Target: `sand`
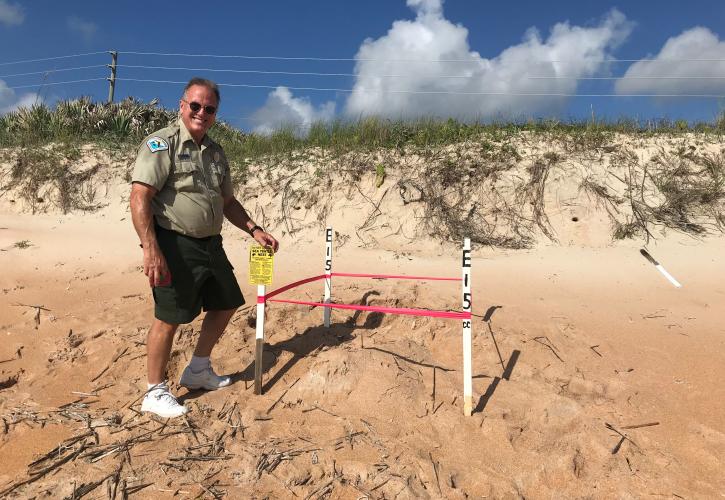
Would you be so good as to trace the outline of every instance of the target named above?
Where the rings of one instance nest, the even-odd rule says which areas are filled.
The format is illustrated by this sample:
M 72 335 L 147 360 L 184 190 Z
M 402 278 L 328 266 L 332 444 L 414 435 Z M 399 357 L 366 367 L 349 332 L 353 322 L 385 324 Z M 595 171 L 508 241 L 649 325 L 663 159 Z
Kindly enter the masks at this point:
M 225 245 L 248 303 L 237 312 L 212 357 L 217 372 L 233 374 L 233 386 L 216 392 L 188 391 L 175 385 L 193 349 L 200 320 L 179 329 L 168 371 L 173 389 L 191 409 L 187 419 L 165 420 L 138 413 L 145 384 L 145 336 L 153 311 L 148 284 L 139 267 L 142 257 L 127 209 L 126 185 L 119 180 L 107 192 L 108 205 L 96 213 L 29 213 L 4 197 L 0 213 L 0 395 L 0 492 L 11 497 L 69 497 L 95 486 L 88 498 L 103 498 L 125 490 L 140 498 L 319 498 L 725 498 L 725 323 L 721 318 L 725 295 L 725 237 L 714 235 L 698 239 L 672 232 L 657 235 L 646 247 L 684 286 L 675 289 L 640 253 L 641 239 L 612 242 L 592 205 L 569 203 L 550 214 L 560 242 L 544 241 L 527 250 L 504 250 L 478 246 L 473 252 L 473 416 L 463 416 L 460 321 L 334 310 L 331 329 L 323 328 L 321 309 L 272 303 L 267 308 L 264 395 L 253 395 L 255 287 L 247 283 L 247 252 L 252 239 L 226 226 Z M 290 235 L 284 221 L 270 219 L 271 197 L 254 197 L 241 195 L 252 213 L 268 210 L 266 223 L 281 241 L 272 288 L 323 272 L 325 222 L 336 228 L 334 271 L 443 276 L 460 276 L 460 249 L 428 238 L 404 238 L 373 230 L 374 241 L 355 235 L 366 200 L 359 197 L 320 222 L 310 218 Z M 338 302 L 445 310 L 460 309 L 460 284 L 453 282 L 338 279 L 333 282 L 333 297 Z M 322 281 L 287 292 L 284 297 L 316 301 L 322 296 Z M 407 225 L 412 215 L 393 202 L 383 208 Z

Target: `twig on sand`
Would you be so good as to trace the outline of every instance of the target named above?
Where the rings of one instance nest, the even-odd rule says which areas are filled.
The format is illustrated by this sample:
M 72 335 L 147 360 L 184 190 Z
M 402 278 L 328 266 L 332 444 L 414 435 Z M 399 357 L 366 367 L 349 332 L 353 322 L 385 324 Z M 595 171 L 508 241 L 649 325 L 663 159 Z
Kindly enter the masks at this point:
M 280 396 L 271 406 L 267 409 L 266 414 L 269 414 L 276 406 L 282 399 L 293 386 L 298 382 L 299 382 L 300 378 L 298 377 Z
M 258 460 L 256 468 L 257 476 L 259 479 L 264 472 L 271 474 L 282 461 L 288 460 L 288 461 L 304 453 L 310 453 L 322 450 L 316 447 L 312 448 L 295 449 L 278 452 L 274 450 L 270 452 L 263 452 Z
M 610 424 L 605 422 L 605 426 L 609 429 L 621 436 L 621 439 L 613 449 L 611 454 L 616 454 L 625 440 L 633 444 L 636 448 L 640 449 L 639 445 L 638 445 L 628 436 L 624 433 L 620 431 L 615 428 Z
M 388 478 L 379 484 L 370 489 L 371 492 L 376 490 L 380 488 L 386 484 L 390 481 L 390 478 Z
M 216 490 L 213 485 L 208 488 L 203 485 L 204 484 L 198 483 L 198 486 L 205 492 L 212 496 L 215 500 L 219 500 L 223 498 L 224 494 L 216 491 Z M 196 497 L 197 498 L 203 496 L 203 494 Z M 215 485 L 217 481 L 216 480 Z
M 90 431 L 80 435 L 72 437 L 60 444 L 55 448 L 30 464 L 29 465 L 29 477 L 25 479 L 8 486 L 0 492 L 0 497 L 4 497 L 18 488 L 31 483 L 41 478 L 69 461 L 73 460 L 77 457 L 87 448 L 88 444 L 85 439 L 92 436 L 94 432 Z M 55 457 L 60 457 L 55 461 L 46 466 L 36 470 L 32 470 L 41 464 L 45 461 Z M 61 457 L 62 454 L 70 450 L 70 453 Z
M 312 407 L 303 409 L 302 412 L 305 413 L 317 410 L 321 411 L 329 415 L 337 418 L 341 418 L 340 416 L 329 411 L 317 405 L 312 405 Z
M 432 456 L 432 452 L 429 452 L 429 457 L 432 464 L 435 475 L 437 486 L 438 492 L 439 490 L 439 495 L 442 495 L 442 491 L 440 486 L 438 468 L 437 470 L 437 465 Z
M 128 352 L 128 347 L 124 347 L 123 349 L 116 353 L 112 359 L 106 367 L 98 373 L 95 377 L 90 380 L 93 382 L 99 378 L 119 359 Z
M 590 346 L 590 349 L 596 354 L 601 357 L 603 357 L 602 354 L 597 351 L 596 348 L 600 346 L 598 345 L 592 345 L 594 346 Z
M 305 500 L 308 500 L 313 497 L 317 495 L 318 498 L 322 497 L 330 491 L 328 490 L 337 479 L 337 477 L 333 477 L 333 478 L 323 485 L 315 490 L 309 493 L 305 498 Z
M 113 473 L 109 474 L 99 480 L 87 483 L 83 483 L 77 487 L 74 484 L 74 489 L 72 495 L 63 500 L 74 500 L 79 499 L 88 494 L 94 490 L 99 486 L 115 475 L 117 473 Z
M 556 348 L 551 341 L 547 336 L 537 336 L 539 337 L 534 337 L 533 340 L 542 345 L 550 349 L 553 354 L 562 362 L 564 362 L 564 361 L 559 355 Z M 540 339 L 544 339 L 547 341 L 545 342 L 544 342 Z
M 635 425 L 623 426 L 622 429 L 634 429 L 659 425 L 661 423 L 657 422 L 648 422 L 650 423 L 637 424 Z
M 35 329 L 37 329 L 40 324 L 40 316 L 41 310 L 49 312 L 52 310 L 46 308 L 42 305 L 32 305 L 26 304 L 18 303 L 12 305 L 22 307 L 27 307 L 36 309 L 36 313 L 34 318 L 35 322 Z

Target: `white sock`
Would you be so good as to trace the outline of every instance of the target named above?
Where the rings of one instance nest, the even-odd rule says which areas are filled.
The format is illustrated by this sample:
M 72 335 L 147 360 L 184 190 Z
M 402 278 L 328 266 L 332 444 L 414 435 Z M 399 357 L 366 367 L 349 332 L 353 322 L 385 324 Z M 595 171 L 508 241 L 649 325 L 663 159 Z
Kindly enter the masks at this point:
M 167 381 L 165 380 L 157 384 L 155 384 L 147 383 L 147 392 L 153 388 L 157 388 L 161 389 L 163 388 L 167 388 Z
M 198 373 L 206 369 L 210 365 L 210 361 L 209 357 L 199 357 L 193 355 L 191 360 L 189 366 L 192 372 Z

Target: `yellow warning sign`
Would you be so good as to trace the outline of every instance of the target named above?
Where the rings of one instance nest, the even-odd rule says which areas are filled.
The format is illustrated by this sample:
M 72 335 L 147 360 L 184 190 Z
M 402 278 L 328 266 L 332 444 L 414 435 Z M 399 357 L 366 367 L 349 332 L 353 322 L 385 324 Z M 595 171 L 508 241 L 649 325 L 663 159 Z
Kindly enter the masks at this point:
M 274 255 L 274 251 L 270 248 L 261 246 L 254 246 L 250 248 L 249 261 L 249 284 L 258 285 L 271 285 L 272 283 Z

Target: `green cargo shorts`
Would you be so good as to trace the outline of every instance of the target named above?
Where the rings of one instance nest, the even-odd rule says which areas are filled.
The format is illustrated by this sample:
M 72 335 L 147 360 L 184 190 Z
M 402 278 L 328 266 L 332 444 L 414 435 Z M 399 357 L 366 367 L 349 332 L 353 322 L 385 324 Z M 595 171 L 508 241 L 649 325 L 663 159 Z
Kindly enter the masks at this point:
M 244 304 L 244 299 L 230 263 L 223 248 L 221 235 L 202 238 L 194 238 L 156 226 L 156 233 L 159 246 L 166 259 L 171 275 L 171 283 L 166 286 L 152 287 L 155 304 L 155 317 L 167 323 L 174 324 L 188 323 L 194 320 L 202 311 L 235 309 Z

